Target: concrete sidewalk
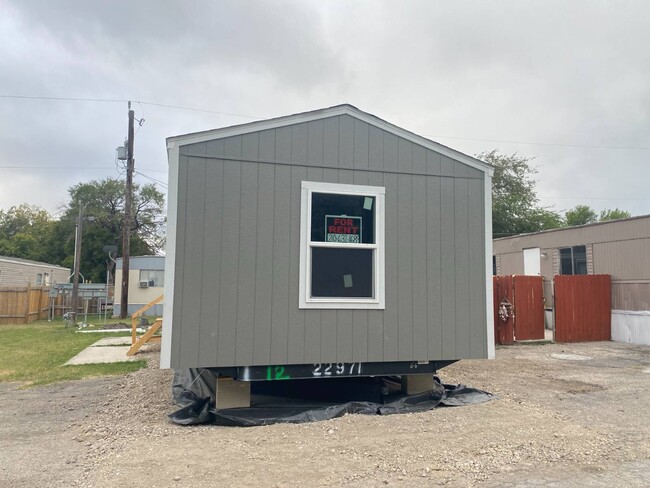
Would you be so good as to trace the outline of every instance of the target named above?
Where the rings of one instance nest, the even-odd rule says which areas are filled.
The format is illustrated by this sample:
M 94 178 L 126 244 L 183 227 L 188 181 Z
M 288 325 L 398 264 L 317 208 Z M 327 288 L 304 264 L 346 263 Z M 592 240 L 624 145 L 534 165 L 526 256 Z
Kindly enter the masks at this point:
M 134 361 L 141 360 L 143 357 L 137 354 L 133 356 L 127 356 L 127 353 L 131 346 L 131 337 L 112 337 L 101 339 L 85 349 L 65 363 L 65 365 L 95 364 L 102 363 L 112 363 Z M 154 344 L 146 344 L 139 351 L 145 351 L 152 347 Z

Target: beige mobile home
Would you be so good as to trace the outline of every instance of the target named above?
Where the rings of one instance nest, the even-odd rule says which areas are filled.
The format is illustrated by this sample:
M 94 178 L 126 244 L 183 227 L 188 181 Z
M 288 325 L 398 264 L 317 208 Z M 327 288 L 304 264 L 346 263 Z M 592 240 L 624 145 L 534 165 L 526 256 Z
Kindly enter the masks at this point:
M 0 256 L 0 286 L 26 286 L 28 283 L 32 286 L 49 286 L 55 283 L 68 283 L 71 273 L 70 269 L 62 267 L 58 265 L 5 256 Z
M 129 261 L 129 295 L 127 315 L 132 314 L 158 297 L 163 294 L 164 286 L 165 260 L 165 256 L 132 256 Z M 115 283 L 118 284 L 117 289 L 122 282 L 122 266 L 123 258 L 116 259 Z M 119 316 L 121 309 L 121 294 L 119 291 L 115 294 L 113 312 L 114 316 Z M 162 303 L 157 303 L 147 311 L 147 315 L 162 315 L 163 311 L 163 307 Z
M 545 278 L 545 299 L 547 308 L 552 309 L 552 283 L 554 275 L 579 274 L 607 274 L 612 276 L 612 340 L 650 345 L 650 215 L 630 218 L 497 239 L 493 241 L 495 274 L 505 275 L 514 274 L 541 275 Z

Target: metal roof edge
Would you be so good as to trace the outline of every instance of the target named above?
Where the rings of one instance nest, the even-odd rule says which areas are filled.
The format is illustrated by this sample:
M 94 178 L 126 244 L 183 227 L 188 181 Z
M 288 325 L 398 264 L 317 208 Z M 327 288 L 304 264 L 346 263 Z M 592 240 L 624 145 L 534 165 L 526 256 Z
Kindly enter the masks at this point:
M 8 256 L 0 256 L 0 262 L 7 262 L 26 265 L 30 266 L 47 267 L 54 269 L 58 269 L 65 270 L 69 272 L 72 268 L 66 268 L 62 266 L 54 264 L 30 260 Z
M 504 237 L 494 238 L 493 241 L 499 241 L 511 239 L 550 233 L 555 232 L 567 231 L 610 224 L 650 218 L 650 213 L 645 215 L 635 216 L 627 218 L 603 221 L 586 224 L 544 230 L 530 233 L 516 234 Z

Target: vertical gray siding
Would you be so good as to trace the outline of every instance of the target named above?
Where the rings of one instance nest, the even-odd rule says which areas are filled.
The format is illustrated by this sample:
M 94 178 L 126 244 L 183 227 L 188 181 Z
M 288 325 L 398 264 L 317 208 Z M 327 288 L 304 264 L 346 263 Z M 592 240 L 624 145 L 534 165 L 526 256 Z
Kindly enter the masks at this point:
M 336 117 L 181 147 L 172 350 L 172 367 L 290 364 L 324 362 L 393 361 L 475 358 L 486 357 L 483 173 L 349 116 Z M 300 187 L 304 180 L 386 187 L 386 310 L 299 310 L 298 305 L 299 267 Z
M 209 191 L 205 192 L 205 208 L 209 210 L 209 218 L 205 219 L 204 226 L 204 236 L 206 243 L 203 250 L 203 255 L 201 289 L 201 304 L 203 312 L 201 321 L 199 325 L 199 364 L 207 364 L 216 362 L 217 354 L 218 321 L 212 320 L 219 315 L 221 301 L 220 292 L 221 261 L 224 214 L 217 210 L 222 208 L 224 191 L 223 181 L 224 177 L 224 161 L 217 160 L 206 163 L 205 186 Z
M 288 341 L 289 281 L 289 271 L 288 267 L 290 246 L 288 229 L 290 225 L 290 217 L 291 183 L 290 179 L 291 171 L 291 166 L 276 166 L 275 171 L 275 209 L 273 225 L 273 273 L 272 294 L 273 298 L 272 309 L 270 356 L 272 364 L 282 364 L 287 359 Z

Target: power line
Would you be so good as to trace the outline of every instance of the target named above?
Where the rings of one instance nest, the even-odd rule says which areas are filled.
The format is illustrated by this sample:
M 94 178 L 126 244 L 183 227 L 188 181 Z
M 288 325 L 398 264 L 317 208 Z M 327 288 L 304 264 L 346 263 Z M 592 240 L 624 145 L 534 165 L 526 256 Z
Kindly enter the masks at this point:
M 464 137 L 437 135 L 429 135 L 423 134 L 424 137 L 435 139 L 446 139 L 498 143 L 529 145 L 556 147 L 567 147 L 597 149 L 638 150 L 650 150 L 650 147 L 638 146 L 616 146 L 562 143 L 531 141 L 516 141 L 510 140 Z M 147 105 L 173 109 L 240 117 L 261 120 L 267 118 L 258 116 L 191 107 L 138 100 L 132 100 L 136 103 Z M 11 99 L 23 99 L 42 100 L 65 101 L 94 102 L 117 103 L 124 103 L 129 101 L 126 99 L 112 99 L 67 97 L 35 96 L 13 95 L 0 95 L 0 98 Z
M 0 169 L 28 169 L 61 170 L 115 170 L 115 167 L 91 166 L 52 166 L 46 165 L 28 164 L 26 165 L 12 165 L 0 166 Z M 144 167 L 145 171 L 154 172 L 167 173 L 167 170 L 162 170 L 145 168 Z
M 38 96 L 11 95 L 0 95 L 0 98 L 11 99 L 19 99 L 42 100 L 65 101 L 97 102 L 114 103 L 121 103 L 128 102 L 128 100 L 122 99 L 113 99 L 91 98 L 67 97 Z
M 262 117 L 243 114 L 239 114 L 206 109 L 202 109 L 190 107 L 180 106 L 151 102 L 141 101 L 137 102 L 145 105 L 156 106 L 166 108 L 208 113 L 223 115 L 255 119 L 262 120 L 268 117 Z
M 11 95 L 0 95 L 0 98 L 11 99 L 43 100 L 62 101 L 90 102 L 109 103 L 125 103 L 129 101 L 126 99 L 111 99 L 91 98 L 69 97 L 35 96 Z M 257 116 L 248 115 L 191 107 L 166 104 L 155 102 L 151 102 L 140 100 L 133 100 L 134 103 L 159 107 L 183 110 L 232 116 L 256 119 L 260 120 L 266 118 Z
M 581 148 L 604 149 L 640 150 L 650 150 L 650 147 L 634 146 L 614 146 L 592 145 L 570 144 L 523 141 L 516 141 L 492 139 L 473 138 L 461 137 L 425 135 L 425 137 L 431 138 L 442 139 L 467 140 L 474 141 L 503 143 L 514 144 L 531 145 L 546 146 L 569 147 Z
M 549 200 L 627 200 L 631 201 L 646 200 L 650 200 L 650 198 L 641 198 L 619 197 L 580 197 L 582 196 L 571 197 L 539 196 L 538 194 L 538 198 L 541 198 Z
M 149 176 L 139 171 L 135 171 L 135 174 L 139 175 L 149 180 L 154 183 L 158 184 L 164 188 L 166 189 L 168 188 L 168 184 L 167 183 Z

